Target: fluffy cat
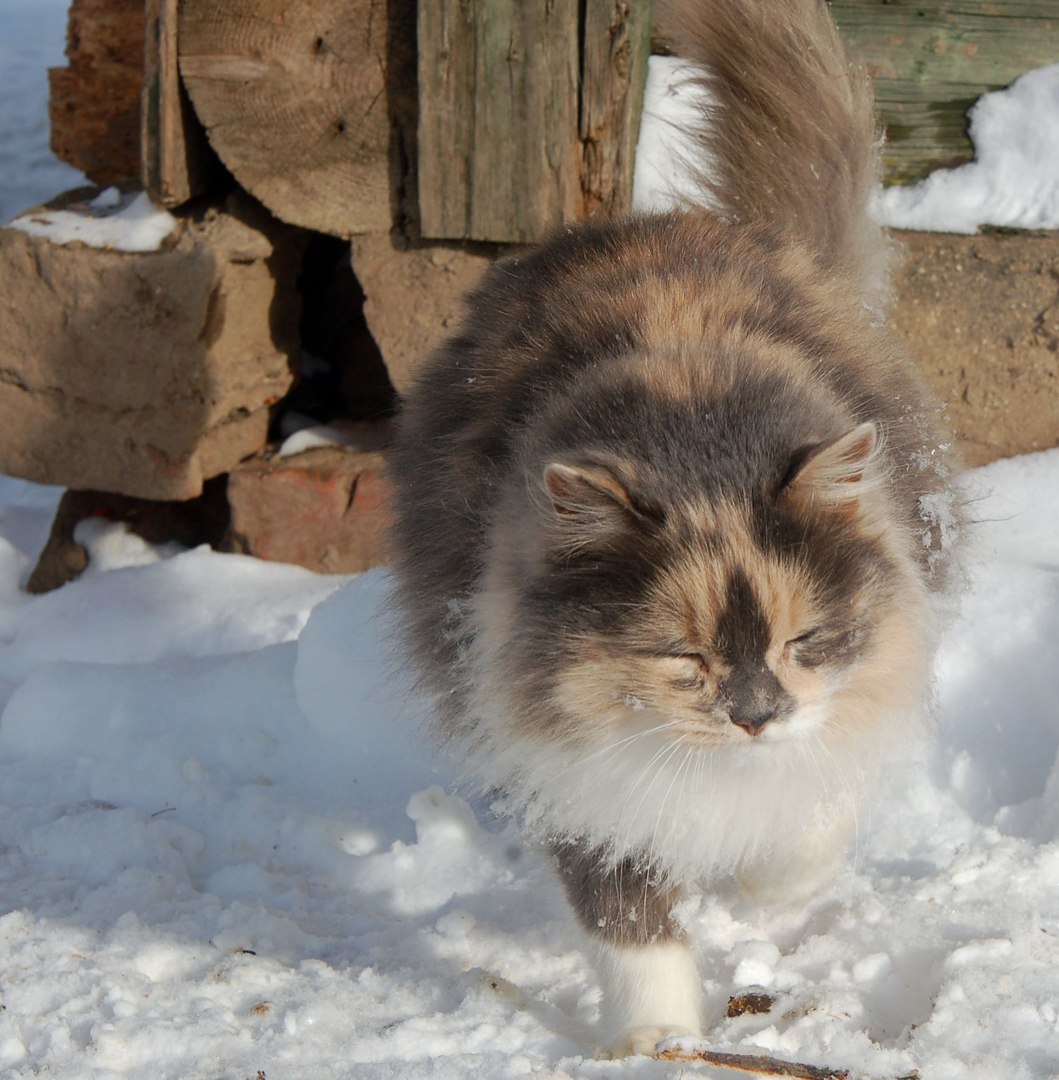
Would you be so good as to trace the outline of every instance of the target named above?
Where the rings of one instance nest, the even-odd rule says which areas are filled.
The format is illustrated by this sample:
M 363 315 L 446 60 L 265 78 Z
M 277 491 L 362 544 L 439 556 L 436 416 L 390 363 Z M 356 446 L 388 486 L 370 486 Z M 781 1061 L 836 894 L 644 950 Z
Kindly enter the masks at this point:
M 436 696 L 440 727 L 531 834 L 550 845 L 575 914 L 598 947 L 602 1042 L 611 1054 L 650 1052 L 660 1036 L 701 1030 L 701 980 L 673 910 L 685 886 L 738 879 L 753 892 L 797 896 L 825 880 L 843 853 L 879 755 L 918 722 L 929 667 L 939 537 L 920 507 L 946 485 L 936 411 L 878 312 L 886 291 L 887 244 L 866 211 L 877 168 L 877 136 L 868 81 L 850 68 L 823 0 L 677 0 L 657 5 L 657 20 L 676 54 L 697 64 L 712 103 L 698 134 L 711 161 L 700 182 L 716 213 L 694 208 L 565 230 L 543 246 L 501 260 L 470 297 L 463 327 L 429 359 L 404 407 L 395 455 L 397 588 L 412 659 Z

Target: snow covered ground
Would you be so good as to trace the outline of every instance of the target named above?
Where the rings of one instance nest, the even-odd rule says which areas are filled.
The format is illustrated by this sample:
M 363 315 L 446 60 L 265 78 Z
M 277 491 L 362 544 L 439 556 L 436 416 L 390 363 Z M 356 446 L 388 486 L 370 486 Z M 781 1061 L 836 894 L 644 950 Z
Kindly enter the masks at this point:
M 599 1062 L 590 1059 L 597 990 L 586 952 L 545 859 L 481 804 L 468 805 L 453 767 L 430 749 L 413 689 L 397 665 L 387 622 L 388 579 L 378 571 L 347 580 L 205 551 L 155 551 L 111 525 L 85 529 L 94 559 L 86 577 L 42 598 L 19 591 L 46 530 L 57 492 L 5 479 L 0 492 L 0 1076 L 161 1080 L 348 1077 L 675 1077 L 711 1071 L 649 1061 Z M 939 739 L 896 772 L 870 820 L 863 822 L 854 865 L 831 892 L 799 910 L 762 912 L 733 897 L 695 897 L 683 913 L 704 961 L 714 1049 L 756 1049 L 874 1077 L 901 1077 L 917 1067 L 924 1080 L 1042 1080 L 1059 1074 L 1059 671 L 1059 450 L 980 469 L 969 586 L 938 660 Z M 770 1014 L 725 1019 L 727 999 L 756 986 L 776 998 Z
M 597 990 L 586 952 L 546 861 L 481 801 L 464 799 L 457 767 L 434 752 L 422 729 L 422 707 L 394 656 L 384 573 L 330 578 L 206 550 L 152 549 L 110 525 L 83 526 L 93 565 L 81 580 L 40 598 L 20 590 L 46 534 L 59 492 L 0 477 L 0 1077 L 75 1080 L 307 1080 L 357 1078 L 668 1078 L 731 1075 L 699 1066 L 591 1060 Z M 797 910 L 759 911 L 736 897 L 693 897 L 682 912 L 702 958 L 711 1013 L 710 1045 L 847 1068 L 857 1077 L 899 1077 L 917 1068 L 923 1080 L 1048 1080 L 1059 1071 L 1059 449 L 977 471 L 968 583 L 937 660 L 938 732 L 933 746 L 913 748 L 861 830 L 852 867 L 830 893 Z M 28 88 L 61 53 L 61 0 L 0 0 L 0 219 L 74 182 L 47 158 Z M 758 986 L 775 998 L 769 1014 L 725 1018 L 727 998 Z M 51 46 L 36 52 L 36 18 L 51 19 Z

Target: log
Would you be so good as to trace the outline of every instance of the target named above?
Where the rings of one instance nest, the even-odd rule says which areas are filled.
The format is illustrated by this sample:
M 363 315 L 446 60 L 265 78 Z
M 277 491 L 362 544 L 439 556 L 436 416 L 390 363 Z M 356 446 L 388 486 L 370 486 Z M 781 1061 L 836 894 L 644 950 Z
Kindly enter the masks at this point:
M 338 236 L 390 230 L 407 179 L 409 104 L 415 94 L 398 86 L 401 78 L 415 78 L 409 51 L 415 13 L 404 0 L 185 0 L 180 4 L 179 68 L 192 103 L 214 150 L 239 183 L 284 221 Z
M 981 94 L 1004 87 L 1028 70 L 1059 60 L 1059 9 L 1053 0 L 940 0 L 831 0 L 832 12 L 853 54 L 873 75 L 877 101 L 887 134 L 884 162 L 888 182 L 916 181 L 935 168 L 959 164 L 972 158 L 974 150 L 967 135 L 966 112 Z
M 207 192 L 220 171 L 180 81 L 177 50 L 178 0 L 146 0 L 145 15 L 146 28 L 144 73 L 141 109 L 141 176 L 143 185 L 156 204 L 173 208 Z
M 144 57 L 144 0 L 73 0 L 68 19 L 66 52 L 69 62 L 68 67 L 49 69 L 51 138 L 52 151 L 62 160 L 83 171 L 94 184 L 109 185 L 137 178 L 140 170 L 140 110 Z
M 244 196 L 187 218 L 158 250 L 137 253 L 57 243 L 12 227 L 0 230 L 0 340 L 5 344 L 0 367 L 0 471 L 37 482 L 158 500 L 185 499 L 200 495 L 205 480 L 227 471 L 266 443 L 272 405 L 289 389 L 299 348 L 300 297 L 296 286 L 305 236 L 277 222 Z

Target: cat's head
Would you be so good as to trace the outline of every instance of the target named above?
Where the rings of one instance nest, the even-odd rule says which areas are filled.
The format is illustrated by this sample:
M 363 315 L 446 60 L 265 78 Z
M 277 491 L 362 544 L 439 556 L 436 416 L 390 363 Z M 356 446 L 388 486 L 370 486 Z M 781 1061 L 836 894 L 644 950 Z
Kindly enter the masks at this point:
M 508 615 L 507 659 L 536 695 L 555 706 L 542 712 L 542 725 L 561 717 L 560 730 L 610 739 L 654 727 L 704 749 L 747 748 L 812 737 L 826 728 L 838 734 L 875 702 L 900 699 L 900 679 L 917 688 L 926 650 L 914 610 L 919 594 L 917 572 L 903 556 L 885 491 L 888 477 L 877 426 L 863 423 L 791 449 L 774 480 L 735 493 L 696 498 L 691 484 L 680 498 L 659 498 L 658 485 L 631 460 L 610 454 L 564 455 L 544 464 L 536 494 L 537 528 L 518 541 L 536 554 L 513 569 L 520 597 Z

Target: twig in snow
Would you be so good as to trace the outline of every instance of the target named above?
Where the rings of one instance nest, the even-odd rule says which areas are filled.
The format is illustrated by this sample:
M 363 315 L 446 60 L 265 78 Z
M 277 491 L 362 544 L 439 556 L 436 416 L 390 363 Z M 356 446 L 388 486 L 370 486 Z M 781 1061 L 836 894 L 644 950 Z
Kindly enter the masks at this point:
M 701 1049 L 683 1049 L 678 1046 L 661 1050 L 656 1053 L 657 1059 L 673 1061 L 700 1061 L 716 1067 L 768 1076 L 790 1077 L 799 1080 L 850 1080 L 850 1074 L 847 1070 L 835 1069 L 788 1061 L 768 1056 L 724 1053 Z M 914 1072 L 897 1080 L 919 1080 L 919 1074 Z
M 681 1061 L 702 1061 L 713 1066 L 762 1075 L 792 1077 L 801 1080 L 849 1080 L 849 1073 L 845 1071 L 786 1061 L 768 1056 L 724 1053 L 701 1049 L 689 1050 L 673 1048 L 660 1050 L 656 1055 L 659 1059 Z

